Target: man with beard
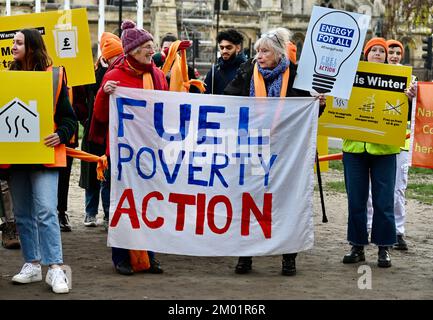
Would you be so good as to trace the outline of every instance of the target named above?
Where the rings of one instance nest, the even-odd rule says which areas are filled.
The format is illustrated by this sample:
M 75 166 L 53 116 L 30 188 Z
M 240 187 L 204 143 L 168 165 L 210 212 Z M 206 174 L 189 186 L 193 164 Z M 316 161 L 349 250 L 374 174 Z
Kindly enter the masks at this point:
M 219 32 L 217 36 L 217 41 L 219 46 L 220 54 L 221 55 L 216 65 L 214 65 L 208 73 L 205 79 L 206 89 L 205 94 L 222 94 L 226 86 L 233 80 L 240 65 L 247 60 L 242 51 L 243 36 L 237 31 L 233 29 L 229 29 L 224 31 Z

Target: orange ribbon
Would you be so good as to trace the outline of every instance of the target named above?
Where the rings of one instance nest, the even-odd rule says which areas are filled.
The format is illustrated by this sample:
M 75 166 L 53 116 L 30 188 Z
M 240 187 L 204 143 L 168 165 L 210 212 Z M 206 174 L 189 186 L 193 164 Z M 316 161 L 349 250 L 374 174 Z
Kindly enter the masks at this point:
M 66 147 L 66 155 L 75 158 L 88 162 L 97 162 L 97 179 L 101 181 L 105 181 L 104 174 L 105 170 L 107 170 L 108 166 L 108 161 L 106 155 L 101 156 L 97 156 L 86 152 L 84 151 Z

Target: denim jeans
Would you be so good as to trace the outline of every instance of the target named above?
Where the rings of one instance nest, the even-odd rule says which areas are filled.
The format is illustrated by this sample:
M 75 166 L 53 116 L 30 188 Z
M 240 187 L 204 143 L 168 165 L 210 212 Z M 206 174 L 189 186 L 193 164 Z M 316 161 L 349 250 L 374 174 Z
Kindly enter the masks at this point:
M 52 169 L 32 170 L 21 170 L 18 168 L 11 169 L 10 180 L 10 187 L 13 204 L 13 208 L 20 239 L 25 262 L 40 261 L 43 265 L 59 264 L 63 263 L 61 238 L 57 212 L 57 203 L 58 171 Z
M 370 242 L 368 241 L 367 220 L 367 203 L 369 192 L 369 179 L 371 179 L 371 183 L 373 210 L 373 217 L 371 233 L 371 242 L 379 246 L 391 246 L 396 243 L 396 231 L 394 213 L 394 192 L 396 169 L 396 155 L 372 155 L 365 152 L 360 154 L 350 153 L 343 152 L 344 173 L 348 203 L 348 224 L 347 239 L 353 245 L 366 245 Z
M 93 188 L 89 188 L 85 189 L 85 207 L 86 215 L 92 217 L 96 217 L 98 212 L 99 204 L 99 197 L 101 197 L 104 214 L 104 219 L 108 219 L 109 214 L 110 198 L 110 192 L 109 183 L 101 182 L 101 184 Z

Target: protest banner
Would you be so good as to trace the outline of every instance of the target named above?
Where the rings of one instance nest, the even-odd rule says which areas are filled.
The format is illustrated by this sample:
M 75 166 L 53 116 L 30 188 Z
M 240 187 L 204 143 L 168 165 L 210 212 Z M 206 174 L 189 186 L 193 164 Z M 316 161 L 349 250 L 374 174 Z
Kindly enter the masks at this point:
M 308 28 L 299 63 L 298 72 L 293 87 L 309 91 L 315 91 L 319 93 L 326 93 L 332 96 L 344 99 L 349 99 L 351 92 L 357 66 L 362 50 L 366 33 L 369 27 L 370 17 L 366 15 L 321 7 L 314 6 L 312 12 Z
M 2 56 L 0 62 L 0 70 L 7 70 L 13 61 L 12 50 L 14 34 L 21 29 L 28 28 L 35 28 L 40 32 L 44 40 L 49 56 L 52 58 L 54 66 L 64 66 L 67 74 L 69 86 L 74 86 L 95 83 L 93 58 L 91 48 L 91 43 L 87 15 L 85 7 L 80 9 L 62 10 L 21 15 L 7 16 L 0 17 L 0 51 Z
M 111 177 L 110 216 L 108 245 L 123 248 L 152 250 L 158 252 L 202 256 L 244 256 L 277 254 L 303 251 L 313 246 L 313 214 L 314 164 L 317 137 L 318 101 L 313 98 L 258 98 L 204 95 L 136 89 L 118 88 L 110 98 L 110 135 Z
M 412 71 L 412 67 L 366 62 L 360 61 L 358 67 L 351 96 L 349 100 L 327 97 L 327 106 L 319 121 L 319 134 L 366 142 L 400 146 L 404 146 L 405 142 L 406 126 L 408 115 L 408 98 L 403 91 L 410 85 Z
M 54 132 L 52 74 L 51 72 L 4 71 L 0 73 L 0 83 L 7 84 L 0 87 L 0 164 L 33 164 L 42 163 L 47 164 L 54 163 L 54 149 L 44 146 L 44 138 Z
M 416 167 L 433 168 L 433 82 L 418 82 L 416 105 L 412 106 L 413 110 L 412 114 L 411 133 L 411 145 L 409 158 L 411 161 L 411 166 Z

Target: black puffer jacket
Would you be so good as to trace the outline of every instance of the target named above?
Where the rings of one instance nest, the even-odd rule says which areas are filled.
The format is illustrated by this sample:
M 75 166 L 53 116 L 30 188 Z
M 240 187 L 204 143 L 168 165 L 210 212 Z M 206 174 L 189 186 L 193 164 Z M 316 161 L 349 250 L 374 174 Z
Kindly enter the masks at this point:
M 246 61 L 247 61 L 246 57 L 242 52 L 232 59 L 228 60 L 224 60 L 220 57 L 217 64 L 207 73 L 205 80 L 206 89 L 205 94 L 215 94 L 219 95 L 223 94 L 225 88 L 234 78 L 239 67 Z

